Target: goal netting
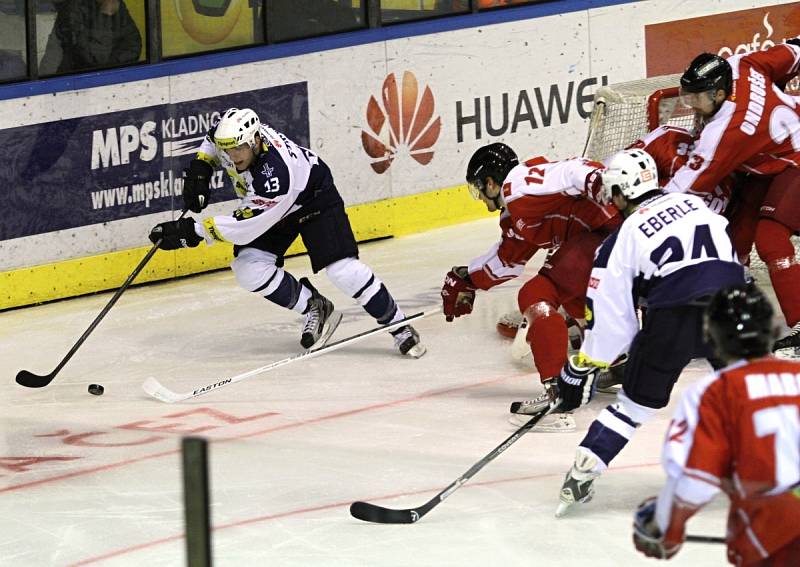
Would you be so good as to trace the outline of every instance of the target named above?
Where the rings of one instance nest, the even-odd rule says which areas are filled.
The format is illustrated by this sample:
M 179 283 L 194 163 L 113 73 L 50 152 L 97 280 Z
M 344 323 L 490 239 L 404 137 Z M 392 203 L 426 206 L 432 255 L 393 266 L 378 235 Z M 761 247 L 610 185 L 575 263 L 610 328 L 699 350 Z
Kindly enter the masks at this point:
M 660 125 L 666 124 L 692 129 L 694 125 L 694 113 L 679 103 L 679 85 L 680 73 L 615 84 L 599 88 L 594 95 L 594 105 L 591 119 L 587 157 L 600 161 L 617 151 L 623 149 L 648 132 Z M 750 271 L 760 284 L 767 285 L 769 281 L 766 267 L 753 249 L 750 256 Z M 800 253 L 797 237 L 794 240 L 796 255 L 800 260 Z M 797 85 L 791 85 L 786 91 L 797 91 Z

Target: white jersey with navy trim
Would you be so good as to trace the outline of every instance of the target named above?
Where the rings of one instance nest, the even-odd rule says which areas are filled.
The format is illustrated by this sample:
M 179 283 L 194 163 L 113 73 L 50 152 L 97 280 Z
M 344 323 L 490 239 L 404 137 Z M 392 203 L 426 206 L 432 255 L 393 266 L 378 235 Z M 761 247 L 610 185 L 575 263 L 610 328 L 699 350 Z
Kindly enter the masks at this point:
M 270 127 L 262 124 L 259 132 L 262 140 L 261 151 L 250 168 L 242 172 L 238 171 L 226 152 L 219 150 L 214 143 L 213 134 L 216 126 L 212 127 L 199 149 L 198 158 L 223 168 L 230 177 L 240 202 L 233 215 L 218 215 L 206 218 L 203 223 L 207 244 L 216 241 L 226 241 L 241 245 L 249 243 L 264 233 L 287 215 L 301 208 L 304 192 L 311 192 L 333 184 L 330 171 L 314 152 L 298 145 Z
M 586 309 L 587 328 L 581 354 L 585 361 L 599 365 L 607 365 L 628 349 L 639 328 L 636 307 L 641 297 L 652 308 L 685 305 L 709 296 L 722 287 L 744 282 L 743 268 L 738 262 L 726 229 L 728 222 L 725 218 L 712 212 L 699 197 L 687 194 L 663 194 L 645 202 L 625 220 L 619 230 L 608 237 L 598 249 L 588 287 Z

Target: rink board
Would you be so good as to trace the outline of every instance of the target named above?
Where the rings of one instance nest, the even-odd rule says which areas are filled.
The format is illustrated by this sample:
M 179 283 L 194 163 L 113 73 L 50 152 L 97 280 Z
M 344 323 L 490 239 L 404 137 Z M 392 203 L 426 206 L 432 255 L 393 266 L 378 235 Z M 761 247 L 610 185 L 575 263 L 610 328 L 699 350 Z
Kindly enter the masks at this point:
M 0 309 L 113 288 L 122 282 L 146 249 L 146 235 L 154 224 L 173 217 L 181 202 L 176 181 L 201 136 L 201 121 L 230 105 L 257 107 L 265 119 L 313 148 L 330 165 L 360 239 L 394 235 L 475 218 L 481 211 L 464 208 L 463 174 L 470 155 L 480 146 L 497 140 L 510 144 L 524 157 L 543 155 L 555 159 L 582 153 L 592 94 L 599 85 L 637 79 L 683 64 L 693 49 L 697 26 L 716 31 L 707 49 L 729 54 L 781 42 L 790 31 L 799 2 L 752 2 L 741 0 L 688 3 L 675 0 L 648 0 L 630 3 L 576 2 L 558 3 L 571 11 L 552 15 L 552 3 L 513 9 L 519 20 L 476 26 L 468 16 L 449 21 L 473 27 L 375 41 L 373 30 L 365 31 L 365 44 L 270 59 L 271 46 L 241 53 L 243 58 L 264 52 L 263 60 L 112 85 L 0 101 L 0 145 L 6 159 L 0 177 L 5 189 L 0 195 Z M 141 281 L 171 277 L 226 266 L 229 254 L 224 248 L 178 254 L 158 254 Z M 218 178 L 209 214 L 229 214 L 234 205 L 227 180 Z M 405 198 L 424 194 L 425 207 Z

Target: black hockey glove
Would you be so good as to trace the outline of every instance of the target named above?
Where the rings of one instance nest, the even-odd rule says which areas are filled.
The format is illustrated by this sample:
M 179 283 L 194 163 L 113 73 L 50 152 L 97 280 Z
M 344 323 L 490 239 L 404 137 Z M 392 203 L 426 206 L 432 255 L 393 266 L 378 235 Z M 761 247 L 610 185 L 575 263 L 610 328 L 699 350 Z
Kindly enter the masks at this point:
M 570 356 L 561 371 L 558 381 L 559 408 L 563 411 L 570 411 L 588 403 L 593 398 L 596 387 L 595 379 L 600 369 L 594 366 L 584 367 L 577 364 L 577 356 Z
M 790 44 L 795 46 L 800 47 L 800 37 L 795 37 L 785 41 L 786 44 Z
M 173 250 L 181 248 L 195 247 L 204 239 L 195 232 L 195 220 L 191 218 L 183 218 L 176 221 L 171 221 L 160 223 L 153 228 L 149 235 L 149 239 L 155 244 L 160 241 L 159 248 L 163 250 Z
M 183 199 L 185 208 L 199 214 L 209 203 L 210 181 L 213 171 L 212 166 L 206 162 L 198 159 L 193 159 L 184 174 Z

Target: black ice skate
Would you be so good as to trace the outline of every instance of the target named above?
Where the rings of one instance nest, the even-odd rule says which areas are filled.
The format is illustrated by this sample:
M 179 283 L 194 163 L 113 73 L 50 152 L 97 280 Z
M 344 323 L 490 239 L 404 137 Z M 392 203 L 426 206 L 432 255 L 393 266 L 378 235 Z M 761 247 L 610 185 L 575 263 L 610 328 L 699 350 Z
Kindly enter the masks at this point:
M 776 356 L 781 358 L 792 359 L 800 358 L 800 323 L 797 323 L 791 330 L 789 334 L 775 342 L 772 349 Z
M 334 304 L 329 300 L 320 294 L 307 278 L 300 278 L 299 283 L 311 291 L 311 297 L 308 301 L 307 305 L 301 338 L 301 345 L 306 349 L 311 349 L 328 339 L 342 317 L 339 313 L 337 318 L 332 318 L 334 311 Z
M 538 396 L 530 400 L 512 402 L 509 410 L 511 414 L 509 422 L 516 427 L 520 427 L 530 420 L 531 416 L 545 410 L 558 396 L 556 384 L 558 378 L 553 377 L 543 380 L 544 391 Z M 546 432 L 567 432 L 576 430 L 575 419 L 571 412 L 554 412 L 541 419 L 531 431 Z
M 419 333 L 410 325 L 405 325 L 394 331 L 390 331 L 394 338 L 396 346 L 402 355 L 408 355 L 414 358 L 419 358 L 423 356 L 427 350 L 425 346 L 420 341 Z
M 570 507 L 577 503 L 585 503 L 590 501 L 594 495 L 593 482 L 600 476 L 600 472 L 594 470 L 598 460 L 592 453 L 582 447 L 578 447 L 575 462 L 566 476 L 560 492 L 559 504 L 555 516 L 562 517 Z

